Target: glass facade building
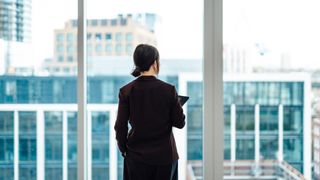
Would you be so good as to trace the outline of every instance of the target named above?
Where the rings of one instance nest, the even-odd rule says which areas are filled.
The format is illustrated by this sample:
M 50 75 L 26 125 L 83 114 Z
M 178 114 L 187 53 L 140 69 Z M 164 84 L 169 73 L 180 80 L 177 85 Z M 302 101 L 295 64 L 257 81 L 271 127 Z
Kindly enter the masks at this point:
M 36 77 L 0 76 L 0 179 L 12 179 L 17 175 L 24 179 L 42 179 L 77 179 L 77 144 L 76 77 Z M 224 160 L 257 160 L 276 160 L 282 159 L 300 171 L 305 172 L 304 165 L 306 156 L 305 151 L 311 151 L 304 148 L 303 144 L 305 140 L 304 125 L 306 118 L 306 81 L 299 79 L 284 80 L 253 80 L 225 79 L 224 84 Z M 117 149 L 116 143 L 113 134 L 113 126 L 116 115 L 119 88 L 131 80 L 131 77 L 120 76 L 97 76 L 88 78 L 88 117 L 91 131 L 89 135 L 91 148 L 91 163 L 90 172 L 92 179 L 122 179 L 123 159 Z M 161 79 L 175 85 L 180 94 L 187 94 L 191 98 L 185 107 L 187 118 L 187 138 L 187 149 L 183 150 L 186 155 L 186 160 L 191 161 L 202 160 L 202 131 L 203 90 L 201 78 L 189 78 L 183 74 L 179 75 L 162 76 Z M 281 131 L 279 122 L 283 122 Z M 183 154 L 180 158 L 184 158 Z
M 7 40 L 5 41 L 10 41 L 27 42 L 31 40 L 31 17 L 32 1 L 30 0 L 0 0 L 0 39 Z

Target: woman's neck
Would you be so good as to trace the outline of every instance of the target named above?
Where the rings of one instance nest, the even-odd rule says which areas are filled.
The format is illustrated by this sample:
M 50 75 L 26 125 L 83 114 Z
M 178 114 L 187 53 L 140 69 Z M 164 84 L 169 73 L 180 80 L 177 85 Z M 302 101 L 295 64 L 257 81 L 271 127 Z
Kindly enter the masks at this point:
M 144 71 L 146 72 L 141 72 L 141 76 L 157 76 L 157 74 L 153 71 Z

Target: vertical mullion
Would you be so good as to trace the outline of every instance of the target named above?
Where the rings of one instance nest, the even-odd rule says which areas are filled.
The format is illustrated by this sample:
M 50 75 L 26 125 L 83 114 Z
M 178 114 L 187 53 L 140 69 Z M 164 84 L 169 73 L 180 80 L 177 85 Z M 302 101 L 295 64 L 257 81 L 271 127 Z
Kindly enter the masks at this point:
M 223 78 L 222 47 L 222 33 L 223 35 L 222 26 L 222 0 L 204 0 L 204 60 L 203 64 L 204 102 L 203 141 L 203 169 L 204 179 L 210 179 L 218 180 L 223 179 L 223 129 Z
M 87 101 L 86 103 L 87 95 L 87 91 L 86 87 L 87 83 L 86 74 L 86 20 L 86 0 L 78 0 L 78 21 L 77 42 L 78 64 L 78 72 L 77 76 L 78 82 L 77 92 L 78 114 L 78 127 L 77 131 L 78 135 L 77 140 L 78 160 L 77 167 L 78 180 L 85 180 L 89 179 L 87 173 L 87 164 L 88 160 L 87 151 L 88 153 L 87 146 L 87 122 L 86 109 Z

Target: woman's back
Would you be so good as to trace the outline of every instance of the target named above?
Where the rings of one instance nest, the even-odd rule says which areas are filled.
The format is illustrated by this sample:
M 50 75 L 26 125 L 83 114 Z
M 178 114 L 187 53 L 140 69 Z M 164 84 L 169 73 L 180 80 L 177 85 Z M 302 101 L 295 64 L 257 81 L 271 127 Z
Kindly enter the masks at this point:
M 183 112 L 181 106 L 176 104 L 178 100 L 174 86 L 173 86 L 162 81 L 153 76 L 141 76 L 127 85 L 121 88 L 120 92 L 122 101 L 128 104 L 129 116 L 129 122 L 132 128 L 129 132 L 126 145 L 127 151 L 127 155 L 135 159 L 151 164 L 168 164 L 178 159 L 178 155 L 176 150 L 175 141 L 172 132 L 172 125 L 181 128 L 185 125 Z M 122 113 L 120 109 L 119 113 Z

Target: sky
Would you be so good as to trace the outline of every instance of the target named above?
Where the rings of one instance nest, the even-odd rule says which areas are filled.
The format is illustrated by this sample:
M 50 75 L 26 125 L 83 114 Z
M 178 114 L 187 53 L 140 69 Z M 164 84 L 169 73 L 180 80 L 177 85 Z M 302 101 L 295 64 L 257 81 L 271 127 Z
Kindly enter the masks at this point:
M 267 64 L 279 60 L 273 57 L 282 52 L 290 53 L 290 63 L 293 68 L 305 67 L 306 68 L 320 68 L 320 63 L 316 63 L 320 60 L 319 52 L 320 33 L 320 10 L 319 12 L 320 2 L 317 0 L 223 0 L 224 5 L 223 10 L 223 34 L 224 43 L 253 46 L 258 43 L 263 45 L 267 52 L 266 56 L 271 58 L 259 59 Z M 201 59 L 203 47 L 203 1 L 194 0 L 105 0 L 87 0 L 87 14 L 88 18 L 111 18 L 120 13 L 150 12 L 158 14 L 161 18 L 156 30 L 156 34 L 158 41 L 158 48 L 162 58 L 172 58 Z M 67 20 L 77 18 L 77 0 L 32 0 L 32 42 L 27 44 L 22 44 L 14 45 L 14 65 L 19 66 L 39 66 L 45 58 L 52 58 L 53 54 L 53 30 L 62 28 Z

